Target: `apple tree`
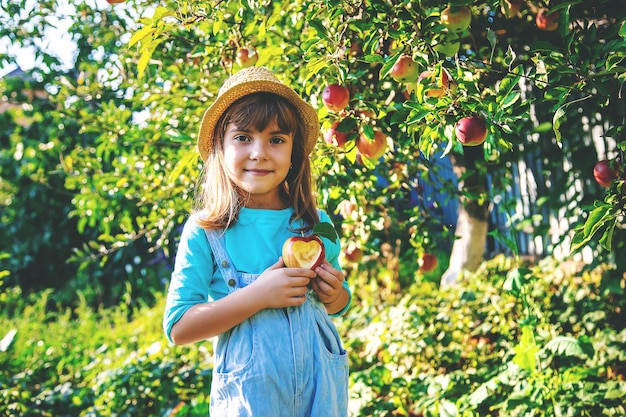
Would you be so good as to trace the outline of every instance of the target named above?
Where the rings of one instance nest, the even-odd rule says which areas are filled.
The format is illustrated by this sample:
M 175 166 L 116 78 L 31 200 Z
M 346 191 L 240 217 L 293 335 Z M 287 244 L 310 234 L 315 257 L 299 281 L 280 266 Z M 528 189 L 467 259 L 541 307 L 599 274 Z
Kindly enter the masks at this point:
M 151 17 L 145 17 L 129 43 L 139 58 L 138 76 L 150 79 L 166 77 L 166 56 L 182 57 L 177 48 L 191 48 L 188 54 L 205 78 L 201 81 L 209 96 L 213 96 L 223 78 L 243 65 L 235 59 L 240 48 L 255 48 L 259 64 L 272 68 L 318 107 L 326 137 L 314 158 L 320 181 L 320 200 L 339 215 L 347 245 L 365 249 L 376 261 L 385 260 L 390 277 L 403 279 L 424 253 L 452 246 L 449 268 L 443 278 L 452 280 L 464 269 L 475 269 L 482 260 L 488 231 L 488 215 L 492 202 L 514 185 L 513 165 L 527 154 L 539 158 L 548 174 L 543 201 L 551 210 L 576 218 L 582 228 L 573 236 L 565 229 L 560 239 L 571 239 L 575 249 L 603 233 L 599 243 L 619 254 L 624 250 L 621 240 L 623 217 L 623 160 L 615 157 L 624 146 L 622 130 L 624 114 L 620 91 L 624 76 L 624 9 L 615 1 L 584 2 L 496 1 L 453 0 L 446 3 L 425 0 L 406 2 L 225 2 L 221 3 L 183 2 L 159 8 Z M 462 202 L 455 229 L 442 222 L 436 206 L 421 206 L 420 183 L 432 177 L 441 179 L 437 185 Z M 591 174 L 594 162 L 602 158 L 593 146 L 598 126 L 613 145 L 605 151 L 618 160 L 615 186 L 605 202 Z M 459 185 L 445 180 L 439 162 L 442 156 L 451 158 Z M 539 234 L 548 232 L 548 221 L 540 219 L 520 219 Z M 514 201 L 498 208 L 516 217 Z M 515 250 L 514 233 L 499 235 Z M 589 213 L 594 200 L 597 208 Z
M 624 178 L 623 98 L 625 37 L 623 5 L 618 0 L 520 1 L 504 0 L 326 1 L 170 1 L 157 4 L 131 0 L 112 5 L 104 1 L 73 3 L 68 31 L 78 48 L 71 70 L 63 70 L 43 54 L 39 79 L 48 96 L 48 115 L 58 146 L 36 147 L 36 164 L 47 161 L 42 175 L 56 175 L 69 197 L 70 217 L 80 235 L 73 242 L 81 276 L 155 283 L 160 279 L 148 267 L 170 256 L 179 227 L 192 205 L 200 165 L 194 142 L 200 118 L 228 75 L 250 64 L 268 66 L 316 107 L 324 130 L 314 157 L 320 201 L 340 227 L 348 261 L 356 268 L 378 270 L 366 279 L 391 292 L 420 276 L 419 268 L 433 252 L 440 259 L 434 273 L 452 281 L 465 269 L 474 269 L 483 259 L 487 238 L 502 240 L 516 253 L 515 235 L 522 231 L 541 236 L 555 235 L 575 248 L 593 247 L 601 260 L 610 259 L 624 271 Z M 34 8 L 23 1 L 9 5 L 22 13 L 21 21 L 3 28 L 3 34 L 16 42 L 35 43 L 59 3 L 49 0 Z M 526 217 L 508 191 L 518 186 L 520 162 L 535 168 L 543 177 L 537 184 L 537 212 Z M 607 189 L 595 182 L 592 168 L 601 159 L 611 159 L 617 174 Z M 495 209 L 511 219 L 506 230 L 489 231 L 489 216 Z M 553 230 L 548 213 L 569 219 L 577 230 Z M 444 217 L 448 204 L 459 200 L 459 214 L 452 222 Z M 9 145 L 18 148 L 21 138 L 14 132 Z M 442 197 L 434 200 L 426 192 L 434 187 Z

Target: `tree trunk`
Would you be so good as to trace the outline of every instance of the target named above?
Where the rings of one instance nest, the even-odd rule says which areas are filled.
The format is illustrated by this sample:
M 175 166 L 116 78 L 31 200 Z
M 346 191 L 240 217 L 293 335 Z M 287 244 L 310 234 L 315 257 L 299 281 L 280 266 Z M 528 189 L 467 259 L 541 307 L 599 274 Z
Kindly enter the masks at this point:
M 455 233 L 455 239 L 452 249 L 448 268 L 441 277 L 440 287 L 456 285 L 459 279 L 459 275 L 464 271 L 475 271 L 483 261 L 483 257 L 488 229 L 489 202 L 487 198 L 487 183 L 484 168 L 480 165 L 484 161 L 483 150 L 483 145 L 474 147 L 464 147 L 464 153 L 451 155 L 453 170 L 459 179 L 458 188 L 460 192 L 459 201 L 459 210 Z

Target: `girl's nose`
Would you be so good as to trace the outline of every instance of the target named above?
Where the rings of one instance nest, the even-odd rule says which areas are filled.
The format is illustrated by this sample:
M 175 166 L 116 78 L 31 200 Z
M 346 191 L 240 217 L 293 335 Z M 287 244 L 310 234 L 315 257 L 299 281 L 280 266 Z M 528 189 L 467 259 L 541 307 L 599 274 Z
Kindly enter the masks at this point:
M 261 141 L 255 141 L 252 149 L 250 154 L 250 158 L 253 159 L 258 160 L 262 160 L 267 159 L 268 153 L 268 151 L 265 144 Z

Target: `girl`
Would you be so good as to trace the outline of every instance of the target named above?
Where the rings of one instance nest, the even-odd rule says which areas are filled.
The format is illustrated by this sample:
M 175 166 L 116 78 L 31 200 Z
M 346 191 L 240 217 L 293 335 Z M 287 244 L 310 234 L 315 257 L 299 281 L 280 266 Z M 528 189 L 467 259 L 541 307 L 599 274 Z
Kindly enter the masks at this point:
M 290 235 L 311 233 L 312 226 L 319 221 L 330 222 L 328 215 L 314 206 L 309 158 L 319 135 L 319 124 L 315 110 L 265 68 L 251 67 L 240 71 L 227 80 L 220 90 L 217 99 L 204 113 L 197 146 L 204 163 L 200 208 L 188 219 L 182 233 L 168 294 L 163 324 L 168 340 L 175 344 L 187 344 L 214 337 L 215 359 L 210 399 L 210 416 L 298 417 L 313 416 L 326 417 L 347 416 L 348 380 L 347 356 L 330 317 L 343 314 L 350 304 L 351 294 L 338 263 L 339 244 L 323 238 L 327 260 L 315 270 L 285 267 L 281 257 L 282 244 Z

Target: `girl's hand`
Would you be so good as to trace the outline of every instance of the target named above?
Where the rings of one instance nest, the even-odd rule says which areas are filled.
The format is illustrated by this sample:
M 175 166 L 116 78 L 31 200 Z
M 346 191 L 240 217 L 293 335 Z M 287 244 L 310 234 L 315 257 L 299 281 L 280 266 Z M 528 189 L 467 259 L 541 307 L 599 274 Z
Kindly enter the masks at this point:
M 325 260 L 324 263 L 315 269 L 318 278 L 311 281 L 312 286 L 321 302 L 327 305 L 335 303 L 340 297 L 343 286 L 343 282 L 345 279 L 343 272 L 335 268 Z
M 249 287 L 253 287 L 257 298 L 264 308 L 279 308 L 302 305 L 306 300 L 306 295 L 309 283 L 316 276 L 315 272 L 308 269 L 300 268 L 286 268 L 281 256 L 278 261 L 263 272 Z

